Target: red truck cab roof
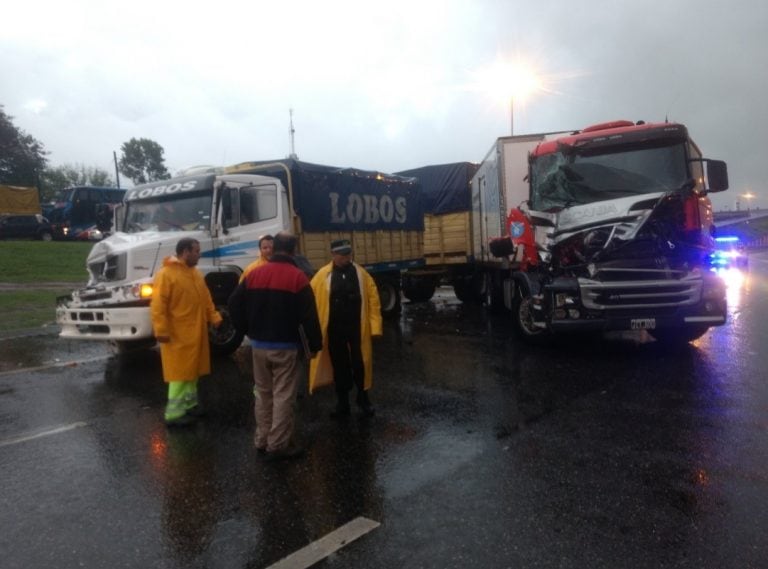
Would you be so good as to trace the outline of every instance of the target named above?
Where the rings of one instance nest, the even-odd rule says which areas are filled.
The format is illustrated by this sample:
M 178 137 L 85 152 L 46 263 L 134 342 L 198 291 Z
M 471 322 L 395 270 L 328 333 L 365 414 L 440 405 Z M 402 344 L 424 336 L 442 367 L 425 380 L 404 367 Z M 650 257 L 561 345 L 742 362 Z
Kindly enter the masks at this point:
M 576 147 L 583 146 L 589 143 L 606 143 L 627 141 L 639 142 L 645 139 L 672 138 L 687 139 L 687 130 L 683 125 L 675 123 L 647 123 L 641 122 L 635 123 L 625 120 L 618 120 L 590 126 L 569 135 L 560 136 L 556 138 L 542 142 L 532 151 L 531 156 L 537 157 L 555 153 L 563 147 Z

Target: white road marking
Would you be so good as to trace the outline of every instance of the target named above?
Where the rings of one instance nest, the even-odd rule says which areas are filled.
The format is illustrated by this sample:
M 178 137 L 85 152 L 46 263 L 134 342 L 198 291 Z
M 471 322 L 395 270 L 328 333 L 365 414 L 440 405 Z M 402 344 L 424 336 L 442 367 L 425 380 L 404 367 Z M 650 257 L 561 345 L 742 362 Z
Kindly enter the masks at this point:
M 0 440 L 0 447 L 8 446 L 30 441 L 36 439 L 61 433 L 81 427 L 87 426 L 87 422 L 77 422 L 71 424 L 58 427 L 44 431 L 26 435 L 22 435 L 4 440 Z
M 42 371 L 55 368 L 66 367 L 105 360 L 114 357 L 111 355 L 106 355 L 82 360 L 76 360 L 64 362 L 59 362 L 42 366 L 26 368 L 21 368 L 10 370 L 0 372 L 0 377 L 21 373 Z
M 267 569 L 305 569 L 327 557 L 333 553 L 374 529 L 378 527 L 380 523 L 364 517 L 358 517 L 317 540 L 268 567 Z

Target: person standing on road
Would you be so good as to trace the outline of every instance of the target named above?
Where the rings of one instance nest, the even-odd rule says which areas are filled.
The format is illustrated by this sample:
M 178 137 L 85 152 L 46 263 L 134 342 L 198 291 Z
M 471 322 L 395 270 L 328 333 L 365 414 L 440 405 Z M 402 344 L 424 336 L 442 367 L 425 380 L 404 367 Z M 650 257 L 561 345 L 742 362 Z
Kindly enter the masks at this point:
M 210 373 L 210 359 L 208 335 L 208 324 L 218 327 L 223 319 L 215 309 L 210 293 L 202 275 L 196 267 L 200 257 L 200 243 L 193 238 L 183 238 L 176 244 L 176 256 L 166 257 L 154 280 L 151 307 L 151 316 L 155 337 L 160 346 L 164 381 L 168 384 L 168 399 L 165 411 L 165 421 L 168 426 L 190 425 L 201 414 L 197 394 L 197 384 L 199 377 Z
M 246 330 L 252 346 L 256 427 L 254 442 L 258 452 L 270 460 L 299 457 L 304 451 L 294 441 L 294 406 L 301 373 L 300 357 L 313 358 L 323 343 L 313 293 L 308 278 L 296 265 L 294 260 L 297 238 L 288 232 L 280 232 L 275 236 L 273 253 L 268 263 L 257 270 L 251 271 L 243 282 L 238 285 L 229 300 L 228 307 L 234 323 L 239 330 Z
M 249 273 L 254 269 L 267 264 L 273 253 L 274 236 L 267 234 L 259 238 L 259 249 L 260 253 L 259 257 L 245 268 L 238 282 L 243 282 Z
M 317 388 L 334 382 L 337 398 L 337 406 L 331 417 L 344 417 L 350 415 L 349 393 L 353 385 L 357 388 L 356 403 L 366 417 L 375 413 L 367 392 L 372 387 L 372 337 L 382 336 L 382 322 L 379 296 L 375 281 L 365 269 L 352 261 L 352 248 L 349 240 L 341 239 L 331 242 L 332 261 L 318 271 L 311 281 L 318 307 L 318 312 L 323 332 L 323 349 L 311 363 L 309 386 L 310 394 Z

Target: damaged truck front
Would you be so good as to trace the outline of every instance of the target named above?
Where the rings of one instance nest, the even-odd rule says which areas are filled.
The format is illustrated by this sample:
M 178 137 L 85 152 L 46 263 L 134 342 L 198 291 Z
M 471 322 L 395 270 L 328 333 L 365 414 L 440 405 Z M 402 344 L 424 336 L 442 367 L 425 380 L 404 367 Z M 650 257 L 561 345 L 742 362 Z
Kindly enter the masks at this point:
M 725 285 L 710 268 L 709 260 L 714 247 L 714 229 L 711 203 L 706 194 L 728 189 L 726 163 L 704 158 L 683 125 L 666 123 L 649 124 L 618 121 L 590 127 L 578 132 L 541 140 L 529 154 L 528 195 L 519 197 L 506 222 L 507 236 L 490 242 L 492 254 L 509 260 L 510 271 L 503 283 L 504 303 L 512 312 L 516 329 L 525 339 L 542 340 L 554 333 L 590 330 L 645 330 L 659 341 L 686 342 L 699 338 L 711 327 L 726 323 Z

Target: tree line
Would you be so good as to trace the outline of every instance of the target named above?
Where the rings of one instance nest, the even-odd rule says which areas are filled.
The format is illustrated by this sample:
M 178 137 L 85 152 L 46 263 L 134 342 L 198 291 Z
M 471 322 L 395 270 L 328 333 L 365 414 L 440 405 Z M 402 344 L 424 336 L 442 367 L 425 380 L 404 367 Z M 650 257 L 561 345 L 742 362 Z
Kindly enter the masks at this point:
M 80 164 L 68 164 L 57 166 L 50 166 L 44 144 L 13 124 L 13 116 L 7 115 L 0 104 L 0 185 L 33 186 L 39 188 L 41 201 L 50 201 L 54 196 L 56 191 L 65 187 L 86 185 L 114 187 L 117 183 L 108 171 L 97 167 Z M 118 162 L 118 171 L 136 185 L 171 178 L 164 163 L 164 148 L 153 140 L 145 138 L 132 138 L 121 145 L 121 153 Z

